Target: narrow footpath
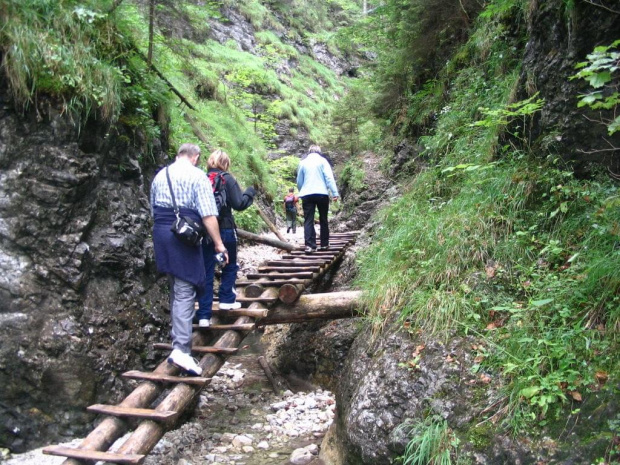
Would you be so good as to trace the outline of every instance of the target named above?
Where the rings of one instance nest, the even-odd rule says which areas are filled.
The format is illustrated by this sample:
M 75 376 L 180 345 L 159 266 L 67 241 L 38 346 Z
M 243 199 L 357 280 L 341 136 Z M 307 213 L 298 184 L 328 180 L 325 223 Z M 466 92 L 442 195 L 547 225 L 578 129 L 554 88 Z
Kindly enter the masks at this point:
M 255 331 L 244 340 L 242 353 L 230 357 L 201 393 L 197 404 L 188 417 L 178 428 L 167 432 L 143 462 L 146 465 L 185 465 L 215 463 L 240 465 L 299 464 L 319 465 L 323 463 L 318 457 L 320 443 L 333 421 L 335 409 L 334 394 L 308 383 L 285 390 L 276 395 L 258 360 L 262 353 L 261 334 Z M 268 260 L 279 258 L 279 252 L 271 247 L 263 245 L 247 245 L 240 248 L 238 261 L 240 265 L 239 279 L 250 273 L 255 273 L 259 265 Z M 3 463 L 9 465 L 59 465 L 66 459 L 42 454 L 40 449 L 15 456 Z M 296 234 L 287 234 L 285 229 L 281 231 L 292 244 L 303 245 L 303 232 L 299 227 Z M 81 440 L 77 439 L 66 445 L 75 447 Z M 122 444 L 125 438 L 120 438 L 117 443 Z

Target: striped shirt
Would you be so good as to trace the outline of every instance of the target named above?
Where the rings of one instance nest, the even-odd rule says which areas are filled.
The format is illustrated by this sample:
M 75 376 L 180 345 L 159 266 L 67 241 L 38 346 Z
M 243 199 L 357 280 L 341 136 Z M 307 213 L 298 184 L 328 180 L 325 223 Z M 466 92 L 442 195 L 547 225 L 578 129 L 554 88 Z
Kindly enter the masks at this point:
M 218 212 L 212 190 L 212 186 L 205 172 L 191 164 L 188 159 L 181 157 L 169 166 L 169 174 L 173 189 L 177 206 L 189 208 L 197 211 L 202 218 L 209 216 L 217 216 Z M 152 184 L 150 200 L 151 208 L 155 206 L 173 208 L 173 204 L 167 179 L 165 167 L 155 177 Z

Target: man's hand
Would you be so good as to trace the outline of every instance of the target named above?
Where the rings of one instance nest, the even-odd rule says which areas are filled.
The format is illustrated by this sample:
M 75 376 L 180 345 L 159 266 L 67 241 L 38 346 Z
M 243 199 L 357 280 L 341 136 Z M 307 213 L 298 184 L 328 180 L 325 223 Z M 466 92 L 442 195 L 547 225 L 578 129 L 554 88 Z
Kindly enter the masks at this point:
M 339 197 L 338 196 L 334 196 L 333 198 L 332 196 L 332 200 L 335 202 L 338 202 Z
M 224 253 L 225 259 L 225 264 L 227 264 L 229 263 L 229 259 L 228 252 L 222 242 L 220 245 L 215 245 L 215 249 L 216 253 Z
M 215 216 L 207 216 L 202 218 L 205 227 L 209 235 L 212 239 L 214 243 L 214 248 L 217 253 L 223 252 L 225 256 L 226 263 L 227 265 L 229 261 L 228 252 L 223 243 L 221 239 L 217 217 Z

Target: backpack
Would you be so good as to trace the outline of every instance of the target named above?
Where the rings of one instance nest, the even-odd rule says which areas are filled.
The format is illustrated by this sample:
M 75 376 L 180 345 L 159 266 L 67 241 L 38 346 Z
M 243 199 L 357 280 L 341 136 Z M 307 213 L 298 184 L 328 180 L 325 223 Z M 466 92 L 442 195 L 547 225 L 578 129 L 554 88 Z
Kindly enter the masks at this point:
M 285 199 L 285 204 L 286 210 L 291 211 L 296 211 L 295 202 L 295 196 L 293 195 L 289 196 L 286 196 Z
M 224 172 L 218 171 L 212 171 L 208 173 L 208 177 L 213 187 L 213 193 L 218 213 L 220 213 L 222 208 L 226 206 L 227 199 L 226 198 L 225 180 L 223 176 Z

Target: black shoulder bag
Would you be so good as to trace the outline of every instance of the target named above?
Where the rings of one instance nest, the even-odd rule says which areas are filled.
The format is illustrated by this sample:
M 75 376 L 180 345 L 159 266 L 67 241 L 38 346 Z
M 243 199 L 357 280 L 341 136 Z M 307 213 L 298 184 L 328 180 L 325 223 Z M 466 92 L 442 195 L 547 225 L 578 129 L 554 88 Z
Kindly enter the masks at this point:
M 176 237 L 182 242 L 190 246 L 198 246 L 201 244 L 206 232 L 204 226 L 187 216 L 182 216 L 176 203 L 176 202 L 169 174 L 168 167 L 166 167 L 166 175 L 176 218 L 171 227 L 171 230 Z

